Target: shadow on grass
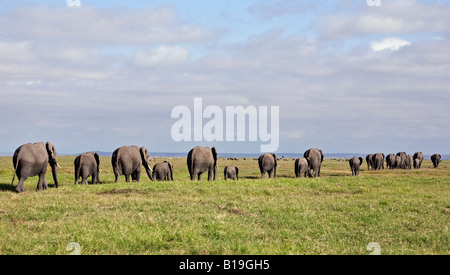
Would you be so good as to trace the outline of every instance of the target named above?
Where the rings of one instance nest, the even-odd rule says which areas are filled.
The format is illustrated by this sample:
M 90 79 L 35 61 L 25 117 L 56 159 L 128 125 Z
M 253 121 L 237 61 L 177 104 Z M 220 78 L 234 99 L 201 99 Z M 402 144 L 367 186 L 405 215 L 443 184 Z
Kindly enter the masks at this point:
M 16 184 L 11 185 L 11 183 L 0 183 L 0 191 L 10 191 L 15 192 Z

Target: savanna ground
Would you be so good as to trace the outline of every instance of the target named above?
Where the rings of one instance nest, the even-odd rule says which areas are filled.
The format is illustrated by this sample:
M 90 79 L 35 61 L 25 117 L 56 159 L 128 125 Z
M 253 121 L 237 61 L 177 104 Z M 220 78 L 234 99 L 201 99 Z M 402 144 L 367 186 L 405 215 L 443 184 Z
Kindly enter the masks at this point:
M 450 212 L 450 161 L 443 161 L 439 169 L 433 169 L 430 161 L 424 161 L 422 170 L 393 170 L 371 171 L 363 164 L 360 177 L 351 177 L 348 162 L 326 159 L 323 164 L 320 179 L 295 179 L 293 169 L 294 160 L 279 160 L 278 177 L 274 180 L 260 180 L 257 161 L 251 159 L 235 161 L 219 159 L 219 180 L 214 182 L 190 182 L 185 159 L 172 159 L 175 169 L 175 182 L 151 182 L 143 170 L 140 183 L 126 183 L 123 177 L 115 184 L 109 156 L 101 158 L 100 185 L 74 186 L 73 156 L 59 156 L 58 160 L 62 168 L 58 170 L 59 188 L 54 188 L 50 167 L 47 173 L 48 191 L 35 192 L 37 177 L 26 180 L 26 193 L 16 194 L 10 184 L 13 174 L 11 157 L 0 157 L 0 254 L 68 254 L 67 245 L 73 241 L 80 245 L 82 254 L 244 255 L 335 254 L 368 254 L 367 245 L 372 242 L 380 243 L 381 254 L 450 254 L 449 236 Z M 240 167 L 240 181 L 223 181 L 223 168 L 230 164 Z M 158 163 L 167 159 L 158 157 Z

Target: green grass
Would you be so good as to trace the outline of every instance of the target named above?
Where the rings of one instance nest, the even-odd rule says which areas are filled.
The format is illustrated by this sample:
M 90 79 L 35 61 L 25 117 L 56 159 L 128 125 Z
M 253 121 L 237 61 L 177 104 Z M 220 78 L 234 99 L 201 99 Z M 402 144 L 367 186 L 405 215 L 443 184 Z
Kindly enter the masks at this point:
M 67 245 L 72 242 L 80 243 L 82 254 L 208 254 L 266 255 L 313 254 L 369 254 L 365 247 L 372 241 L 380 244 L 382 254 L 450 254 L 449 236 L 450 214 L 450 162 L 444 161 L 438 169 L 433 169 L 430 161 L 425 161 L 421 170 L 393 170 L 369 171 L 363 166 L 360 177 L 352 177 L 348 163 L 325 159 L 320 179 L 293 179 L 293 160 L 279 162 L 278 177 L 274 180 L 259 180 L 258 161 L 250 160 L 231 161 L 219 159 L 220 170 L 230 163 L 240 167 L 240 178 L 239 182 L 223 181 L 223 173 L 219 172 L 219 180 L 214 182 L 190 182 L 185 159 L 171 159 L 175 167 L 175 182 L 151 182 L 144 172 L 139 183 L 125 183 L 123 176 L 120 183 L 115 183 L 109 157 L 102 157 L 100 185 L 74 186 L 73 161 L 75 157 L 59 156 L 58 160 L 63 169 L 59 171 L 60 188 L 54 188 L 49 168 L 47 175 L 49 190 L 35 193 L 37 177 L 26 180 L 26 193 L 16 194 L 10 184 L 13 173 L 11 157 L 0 157 L 0 254 L 68 254 Z M 158 157 L 158 162 L 166 160 Z

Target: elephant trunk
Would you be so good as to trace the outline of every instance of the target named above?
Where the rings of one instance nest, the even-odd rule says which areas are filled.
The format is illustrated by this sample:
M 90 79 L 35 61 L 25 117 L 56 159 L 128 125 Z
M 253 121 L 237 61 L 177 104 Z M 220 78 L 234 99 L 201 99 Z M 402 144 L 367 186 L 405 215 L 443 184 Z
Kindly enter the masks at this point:
M 148 162 L 144 162 L 143 164 L 145 169 L 146 169 L 146 172 L 150 180 L 153 181 L 153 177 L 152 174 L 153 170 L 150 167 Z
M 55 187 L 58 188 L 59 182 L 58 183 L 57 172 L 57 167 L 60 167 L 56 161 L 56 159 L 51 165 L 52 171 L 52 175 L 55 183 Z

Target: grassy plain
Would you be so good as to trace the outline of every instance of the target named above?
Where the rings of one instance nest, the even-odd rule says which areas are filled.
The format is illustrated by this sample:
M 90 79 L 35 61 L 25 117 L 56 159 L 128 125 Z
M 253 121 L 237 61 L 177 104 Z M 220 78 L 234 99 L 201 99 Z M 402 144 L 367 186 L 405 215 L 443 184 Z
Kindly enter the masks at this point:
M 294 161 L 290 159 L 279 161 L 278 178 L 260 180 L 257 161 L 251 159 L 234 161 L 219 159 L 219 169 L 231 164 L 240 167 L 240 181 L 223 181 L 223 172 L 219 172 L 219 180 L 214 182 L 190 182 L 185 159 L 172 159 L 175 169 L 175 182 L 151 182 L 144 172 L 139 183 L 126 183 L 122 176 L 120 183 L 115 183 L 109 157 L 101 157 L 100 185 L 74 186 L 73 156 L 59 156 L 58 160 L 62 168 L 58 172 L 60 187 L 55 189 L 49 168 L 47 175 L 49 190 L 35 193 L 37 177 L 28 179 L 25 185 L 26 193 L 16 194 L 10 184 L 13 173 L 11 157 L 0 157 L 0 254 L 68 254 L 67 245 L 72 242 L 80 244 L 82 254 L 238 255 L 345 254 L 368 255 L 367 245 L 372 242 L 380 243 L 381 254 L 450 254 L 450 161 L 443 161 L 439 169 L 433 169 L 430 161 L 424 161 L 422 170 L 392 170 L 370 171 L 363 165 L 360 177 L 352 177 L 348 162 L 326 159 L 323 164 L 320 179 L 295 179 L 293 169 Z M 158 163 L 167 159 L 158 157 Z

